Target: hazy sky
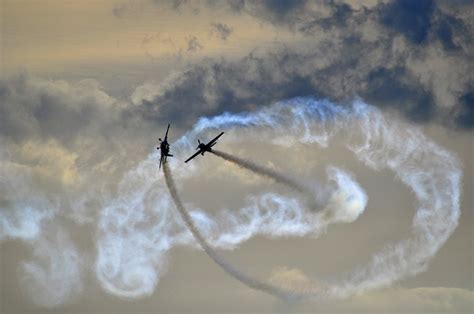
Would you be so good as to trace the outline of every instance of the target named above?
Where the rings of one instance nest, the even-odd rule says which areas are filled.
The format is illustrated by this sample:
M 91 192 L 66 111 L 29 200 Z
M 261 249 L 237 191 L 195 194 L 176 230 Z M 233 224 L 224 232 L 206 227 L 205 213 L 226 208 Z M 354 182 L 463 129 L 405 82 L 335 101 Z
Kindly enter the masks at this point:
M 2 313 L 197 312 L 431 312 L 461 313 L 474 311 L 473 219 L 474 129 L 473 53 L 474 9 L 470 1 L 356 1 L 254 1 L 250 0 L 208 1 L 103 0 L 73 1 L 0 0 L 0 74 L 0 308 Z M 312 293 L 313 299 L 288 303 L 246 286 L 224 272 L 199 247 L 183 223 L 167 191 L 163 175 L 158 169 L 159 152 L 155 149 L 169 122 L 172 159 L 169 164 L 181 199 L 207 240 L 228 262 L 248 276 L 291 291 Z M 207 153 L 186 164 L 182 163 L 195 149 L 197 139 L 206 140 L 225 130 L 216 148 L 274 170 L 308 187 L 314 194 L 302 193 Z M 314 202 L 325 203 L 316 210 L 311 209 Z

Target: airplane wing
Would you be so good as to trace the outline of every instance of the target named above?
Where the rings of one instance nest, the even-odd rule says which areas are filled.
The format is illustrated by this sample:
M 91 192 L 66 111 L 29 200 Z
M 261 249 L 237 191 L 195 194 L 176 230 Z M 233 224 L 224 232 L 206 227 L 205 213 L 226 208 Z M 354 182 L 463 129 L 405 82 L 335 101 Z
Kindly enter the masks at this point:
M 221 133 L 205 145 L 211 145 L 217 141 L 219 137 L 221 137 L 224 133 L 225 132 L 221 132 Z
M 185 163 L 186 163 L 197 156 L 198 155 L 203 151 L 200 150 L 198 151 L 186 160 Z
M 169 132 L 170 124 L 168 124 L 167 130 L 165 136 L 165 140 L 167 140 L 168 132 Z
M 161 155 L 159 165 L 159 169 L 161 169 L 161 165 L 163 160 L 163 158 Z

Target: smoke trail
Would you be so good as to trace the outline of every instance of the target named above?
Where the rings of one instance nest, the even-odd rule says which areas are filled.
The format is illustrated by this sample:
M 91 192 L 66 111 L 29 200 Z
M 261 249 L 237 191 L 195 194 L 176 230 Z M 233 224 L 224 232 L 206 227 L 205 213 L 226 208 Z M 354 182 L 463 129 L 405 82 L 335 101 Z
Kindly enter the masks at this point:
M 214 149 L 210 152 L 240 167 L 251 171 L 257 174 L 274 180 L 279 183 L 283 184 L 309 197 L 308 205 L 311 210 L 323 209 L 327 203 L 333 190 L 326 186 L 325 187 L 313 180 L 312 184 L 312 188 L 309 186 L 300 182 L 294 178 L 290 177 L 271 169 L 258 165 L 251 161 Z
M 207 242 L 206 240 L 194 224 L 191 217 L 185 208 L 180 199 L 177 192 L 176 187 L 167 163 L 165 163 L 163 169 L 168 189 L 174 203 L 186 225 L 200 245 L 211 259 L 230 275 L 246 285 L 252 288 L 286 300 L 294 300 L 303 298 L 305 295 L 282 289 L 256 279 L 242 272 L 229 263 L 221 256 L 216 253 Z
M 310 192 L 309 188 L 298 182 L 294 179 L 277 172 L 273 170 L 256 164 L 248 160 L 243 159 L 229 154 L 218 150 L 214 149 L 210 152 L 216 155 L 243 168 L 247 169 L 254 172 L 258 174 L 272 179 L 278 182 L 286 185 L 294 189 L 299 192 L 304 193 Z

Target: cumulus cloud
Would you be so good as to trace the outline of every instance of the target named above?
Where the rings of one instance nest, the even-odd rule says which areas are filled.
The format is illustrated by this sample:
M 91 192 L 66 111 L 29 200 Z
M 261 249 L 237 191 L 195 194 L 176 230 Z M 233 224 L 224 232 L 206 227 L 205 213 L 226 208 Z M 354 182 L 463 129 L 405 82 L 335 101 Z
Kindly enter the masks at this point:
M 26 74 L 22 74 L 13 77 L 3 78 L 0 82 L 0 134 L 16 141 L 33 138 L 54 138 L 66 145 L 73 143 L 75 139 L 87 130 L 94 131 L 117 114 L 117 110 L 120 105 L 118 101 L 104 92 L 97 81 L 90 79 L 82 80 L 74 84 L 59 80 L 52 80 L 38 79 Z M 95 119 L 99 116 L 104 119 Z

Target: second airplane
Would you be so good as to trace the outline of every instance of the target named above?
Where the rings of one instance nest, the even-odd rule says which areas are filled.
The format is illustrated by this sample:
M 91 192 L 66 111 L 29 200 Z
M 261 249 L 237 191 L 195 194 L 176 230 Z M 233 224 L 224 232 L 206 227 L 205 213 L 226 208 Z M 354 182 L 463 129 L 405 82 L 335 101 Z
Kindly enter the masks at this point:
M 198 141 L 199 144 L 196 149 L 199 150 L 184 162 L 186 163 L 200 154 L 203 155 L 204 155 L 205 152 L 210 152 L 212 151 L 212 147 L 217 143 L 218 138 L 224 134 L 224 132 L 221 132 L 220 134 L 206 144 L 200 142 L 199 138 Z

